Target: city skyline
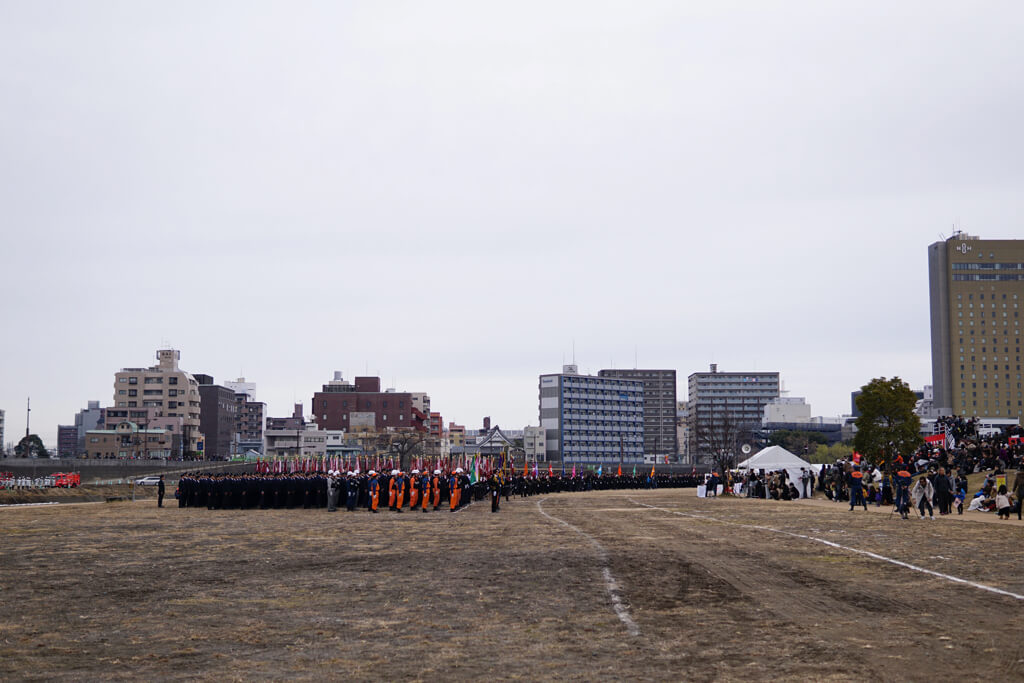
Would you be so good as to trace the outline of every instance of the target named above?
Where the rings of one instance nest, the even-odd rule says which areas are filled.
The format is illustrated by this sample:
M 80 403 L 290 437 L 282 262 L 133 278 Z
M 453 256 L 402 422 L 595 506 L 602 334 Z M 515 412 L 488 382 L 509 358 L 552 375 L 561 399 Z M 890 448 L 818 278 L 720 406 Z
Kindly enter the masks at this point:
M 398 7 L 369 3 L 314 4 L 302 10 L 254 1 L 244 8 L 100 5 L 9 3 L 0 8 L 0 118 L 0 203 L 3 207 L 0 408 L 6 411 L 6 441 L 17 442 L 24 430 L 25 398 L 32 396 L 32 425 L 48 445 L 89 399 L 107 404 L 111 379 L 122 366 L 149 366 L 155 348 L 179 348 L 187 372 L 254 381 L 270 416 L 289 415 L 294 402 L 308 403 L 332 373 L 379 375 L 385 387 L 427 393 L 445 420 L 473 427 L 486 415 L 505 428 L 537 424 L 536 378 L 574 360 L 587 375 L 604 368 L 667 368 L 683 378 L 716 362 L 723 371 L 771 371 L 820 415 L 848 414 L 850 393 L 875 377 L 899 375 L 916 389 L 931 383 L 927 246 L 957 228 L 991 241 L 1021 236 L 1022 88 L 1024 7 L 1007 3 L 990 12 L 957 3 L 790 4 L 782 11 L 759 4 L 518 3 L 504 8 L 457 1 Z

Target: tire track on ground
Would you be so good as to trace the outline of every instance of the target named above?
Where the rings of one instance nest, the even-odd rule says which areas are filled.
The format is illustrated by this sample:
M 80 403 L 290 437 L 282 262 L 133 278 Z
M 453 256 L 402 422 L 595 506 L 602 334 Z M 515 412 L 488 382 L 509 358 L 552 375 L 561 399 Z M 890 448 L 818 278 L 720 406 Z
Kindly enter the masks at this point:
M 611 572 L 609 554 L 605 548 L 594 537 L 568 522 L 545 511 L 542 506 L 544 499 L 539 499 L 536 504 L 541 515 L 570 529 L 586 539 L 596 550 L 601 564 L 601 573 L 615 613 L 626 627 L 628 633 L 632 636 L 639 636 L 640 629 L 630 614 L 629 610 L 621 596 L 619 585 Z

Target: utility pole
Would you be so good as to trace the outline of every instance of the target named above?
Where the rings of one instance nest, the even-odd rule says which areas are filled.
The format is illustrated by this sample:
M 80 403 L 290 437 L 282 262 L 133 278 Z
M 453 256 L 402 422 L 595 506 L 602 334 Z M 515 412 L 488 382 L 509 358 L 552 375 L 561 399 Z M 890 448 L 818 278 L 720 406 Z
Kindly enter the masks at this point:
M 26 431 L 25 435 L 27 438 L 30 434 L 30 414 L 31 410 L 30 405 L 30 397 L 28 397 L 27 400 L 26 425 Z

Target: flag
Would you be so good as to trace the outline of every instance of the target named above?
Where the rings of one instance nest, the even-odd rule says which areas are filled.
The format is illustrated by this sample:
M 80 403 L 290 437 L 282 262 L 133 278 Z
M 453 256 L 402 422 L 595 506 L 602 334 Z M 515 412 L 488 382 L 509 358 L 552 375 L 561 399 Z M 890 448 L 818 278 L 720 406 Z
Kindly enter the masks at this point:
M 528 476 L 528 459 L 524 454 L 524 465 L 523 476 L 524 478 Z
M 650 477 L 652 477 L 652 479 L 655 475 L 655 467 L 652 463 L 652 467 L 650 473 Z
M 533 476 L 536 480 L 538 477 L 538 462 L 535 460 L 534 468 L 533 472 Z
M 576 476 L 576 469 L 575 462 L 572 469 L 572 475 L 571 475 L 574 479 Z
M 597 470 L 597 476 L 600 477 L 602 476 L 603 470 L 603 465 L 599 465 L 599 466 Z
M 552 465 L 549 461 L 549 476 L 553 476 L 553 470 Z M 564 468 L 564 464 L 563 462 L 563 466 Z
M 634 465 L 632 475 L 634 477 L 636 477 L 636 465 L 634 462 Z
M 622 475 L 621 463 L 618 465 L 616 477 L 621 477 Z

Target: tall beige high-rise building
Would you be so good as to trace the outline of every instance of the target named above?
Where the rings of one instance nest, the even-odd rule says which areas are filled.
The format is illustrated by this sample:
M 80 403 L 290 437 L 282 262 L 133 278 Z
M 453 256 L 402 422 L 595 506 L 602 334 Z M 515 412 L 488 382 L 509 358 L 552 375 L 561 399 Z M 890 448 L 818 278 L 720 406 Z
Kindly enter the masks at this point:
M 985 240 L 958 232 L 947 240 L 930 245 L 928 249 L 933 385 L 933 405 L 938 414 L 1020 419 L 1024 413 L 1024 392 L 1021 375 L 1021 330 L 1020 307 L 1024 297 L 1024 240 Z
M 200 397 L 197 380 L 190 374 L 179 368 L 180 352 L 172 349 L 156 351 L 157 365 L 147 368 L 124 368 L 115 374 L 114 389 L 114 406 L 118 408 L 154 408 L 158 417 L 183 417 L 182 443 L 186 456 L 198 453 L 199 442 L 202 438 L 200 427 Z

